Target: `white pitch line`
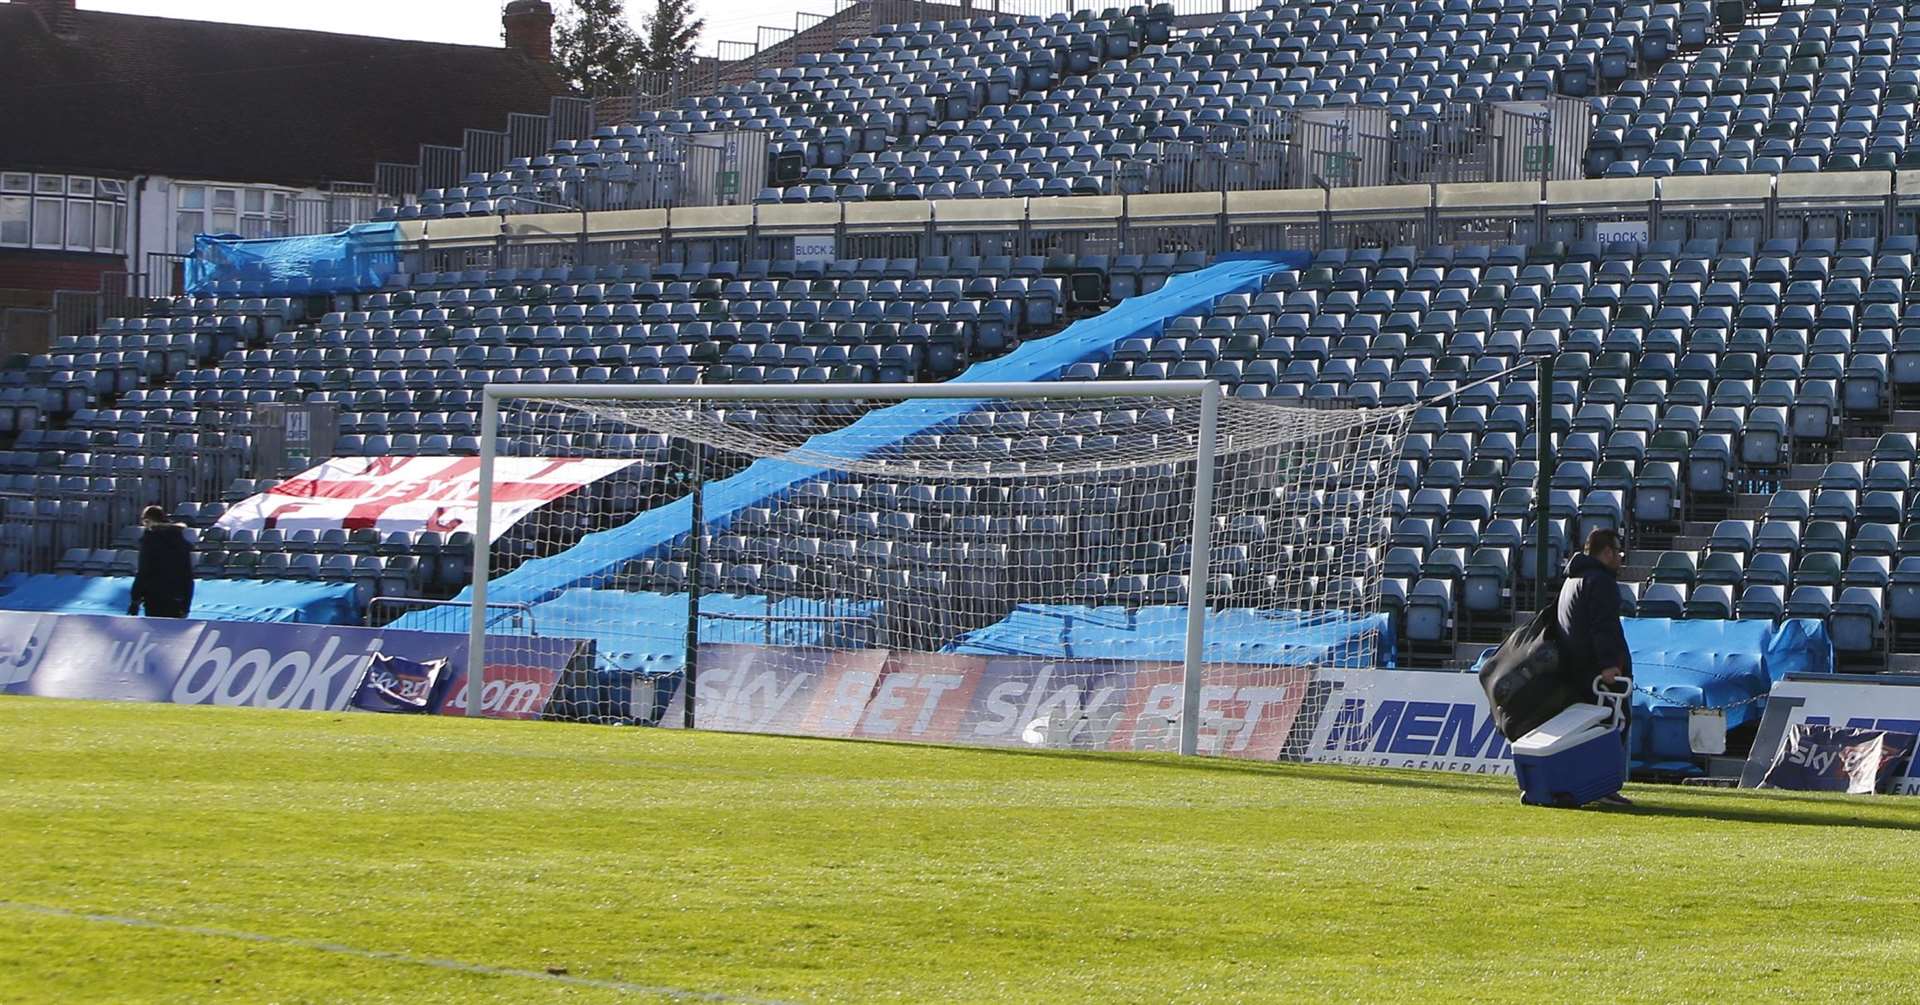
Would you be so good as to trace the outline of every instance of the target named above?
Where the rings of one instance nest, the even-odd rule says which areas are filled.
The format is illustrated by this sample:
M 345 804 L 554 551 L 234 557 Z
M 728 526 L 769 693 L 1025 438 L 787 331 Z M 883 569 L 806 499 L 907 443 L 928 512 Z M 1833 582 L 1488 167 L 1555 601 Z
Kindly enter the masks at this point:
M 275 945 L 494 977 L 510 977 L 686 1001 L 727 1003 L 731 1005 L 787 1005 L 773 1000 L 590 978 L 532 970 L 487 965 L 442 958 L 414 956 L 391 951 L 373 950 L 333 942 L 190 925 L 181 925 L 128 916 L 81 912 L 36 904 L 0 901 L 0 909 L 26 914 Z

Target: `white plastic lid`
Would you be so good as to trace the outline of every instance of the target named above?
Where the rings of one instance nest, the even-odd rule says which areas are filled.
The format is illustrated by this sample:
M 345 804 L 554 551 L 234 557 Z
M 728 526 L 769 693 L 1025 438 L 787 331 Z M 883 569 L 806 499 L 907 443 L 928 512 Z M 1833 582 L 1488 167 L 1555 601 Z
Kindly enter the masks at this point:
M 1512 748 L 1516 754 L 1548 755 L 1577 746 L 1600 734 L 1613 732 L 1609 724 L 1611 711 L 1599 704 L 1581 703 L 1569 707 L 1542 725 L 1513 743 Z

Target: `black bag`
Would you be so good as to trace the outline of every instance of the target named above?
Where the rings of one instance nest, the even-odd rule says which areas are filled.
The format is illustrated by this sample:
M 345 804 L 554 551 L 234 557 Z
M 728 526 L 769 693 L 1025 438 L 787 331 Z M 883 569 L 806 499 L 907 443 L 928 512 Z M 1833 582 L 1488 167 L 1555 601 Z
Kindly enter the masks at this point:
M 1494 724 L 1508 741 L 1519 739 L 1574 704 L 1592 699 L 1562 652 L 1555 608 L 1549 606 L 1508 637 L 1483 664 L 1478 676 L 1491 704 Z

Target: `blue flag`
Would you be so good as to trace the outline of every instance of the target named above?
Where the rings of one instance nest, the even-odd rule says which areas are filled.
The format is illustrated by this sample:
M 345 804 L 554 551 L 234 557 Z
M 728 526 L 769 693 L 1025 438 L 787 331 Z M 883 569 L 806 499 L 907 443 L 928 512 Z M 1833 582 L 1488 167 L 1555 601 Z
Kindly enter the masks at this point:
M 1855 794 L 1881 792 L 1889 781 L 1900 774 L 1915 748 L 1917 734 L 1884 730 L 1799 723 L 1789 732 L 1759 786 L 1808 791 L 1842 791 Z
M 448 671 L 448 661 L 444 659 L 418 661 L 378 654 L 373 656 L 354 693 L 351 703 L 352 707 L 367 711 L 397 713 L 425 714 L 437 712 L 453 676 Z

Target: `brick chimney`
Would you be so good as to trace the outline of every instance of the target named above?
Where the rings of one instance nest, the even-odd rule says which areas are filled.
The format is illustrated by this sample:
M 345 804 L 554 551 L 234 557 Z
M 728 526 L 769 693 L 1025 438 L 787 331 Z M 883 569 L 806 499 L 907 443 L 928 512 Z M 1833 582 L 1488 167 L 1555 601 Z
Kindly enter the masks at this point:
M 35 11 L 43 22 L 54 33 L 60 35 L 71 35 L 77 32 L 76 0 L 15 0 Z
M 530 60 L 543 63 L 552 61 L 552 28 L 556 16 L 547 0 L 510 0 L 504 8 L 503 19 L 506 47 L 521 54 Z M 72 0 L 65 0 L 70 7 Z

